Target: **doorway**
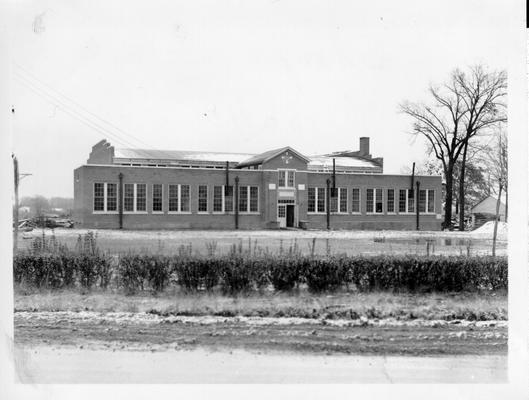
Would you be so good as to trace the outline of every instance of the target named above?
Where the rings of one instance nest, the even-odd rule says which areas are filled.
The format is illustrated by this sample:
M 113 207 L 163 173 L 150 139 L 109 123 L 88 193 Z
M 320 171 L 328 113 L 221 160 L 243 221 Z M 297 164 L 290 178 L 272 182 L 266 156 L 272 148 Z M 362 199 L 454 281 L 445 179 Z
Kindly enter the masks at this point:
M 295 210 L 295 206 L 293 205 L 286 205 L 286 227 L 294 227 L 294 223 L 295 215 L 294 216 Z

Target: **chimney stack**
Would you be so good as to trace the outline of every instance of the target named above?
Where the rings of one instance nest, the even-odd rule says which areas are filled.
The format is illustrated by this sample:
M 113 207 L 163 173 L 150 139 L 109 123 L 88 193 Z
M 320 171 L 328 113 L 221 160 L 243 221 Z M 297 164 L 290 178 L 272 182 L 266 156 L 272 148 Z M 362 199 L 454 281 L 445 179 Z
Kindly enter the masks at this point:
M 369 137 L 360 137 L 360 147 L 359 152 L 360 156 L 367 157 L 371 156 L 370 155 L 370 152 Z

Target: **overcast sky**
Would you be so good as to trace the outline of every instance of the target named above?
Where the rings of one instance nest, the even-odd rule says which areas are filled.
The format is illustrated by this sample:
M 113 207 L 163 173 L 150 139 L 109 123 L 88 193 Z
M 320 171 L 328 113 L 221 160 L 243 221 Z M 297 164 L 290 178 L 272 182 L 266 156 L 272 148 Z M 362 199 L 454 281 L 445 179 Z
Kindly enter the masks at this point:
M 13 143 L 22 171 L 34 174 L 21 182 L 20 195 L 73 196 L 73 169 L 85 163 L 92 145 L 105 138 L 118 147 L 136 147 L 257 153 L 288 145 L 307 155 L 357 148 L 359 136 L 370 136 L 372 156 L 384 156 L 385 173 L 401 173 L 403 168 L 426 158 L 424 141 L 413 141 L 408 133 L 411 121 L 397 110 L 401 101 L 425 99 L 428 84 L 445 80 L 452 69 L 482 62 L 494 69 L 506 69 L 511 48 L 513 1 L 391 1 L 385 2 L 252 0 L 248 1 L 37 1 L 17 1 L 14 11 L 11 54 L 12 64 Z

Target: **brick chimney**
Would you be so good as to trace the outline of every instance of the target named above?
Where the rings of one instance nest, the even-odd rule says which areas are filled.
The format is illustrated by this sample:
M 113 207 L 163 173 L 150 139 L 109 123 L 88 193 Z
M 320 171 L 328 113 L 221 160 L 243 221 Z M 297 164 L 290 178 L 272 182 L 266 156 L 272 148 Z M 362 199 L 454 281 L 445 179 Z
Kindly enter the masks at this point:
M 369 137 L 360 137 L 359 141 L 360 145 L 359 151 L 359 155 L 363 157 L 370 157 L 370 152 Z

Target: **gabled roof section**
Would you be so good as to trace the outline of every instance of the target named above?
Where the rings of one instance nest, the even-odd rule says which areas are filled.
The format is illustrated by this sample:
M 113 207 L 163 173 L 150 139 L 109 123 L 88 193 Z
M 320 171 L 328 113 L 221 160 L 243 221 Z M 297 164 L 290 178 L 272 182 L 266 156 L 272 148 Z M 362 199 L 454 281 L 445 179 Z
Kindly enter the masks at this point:
M 254 156 L 247 159 L 241 162 L 237 166 L 237 168 L 241 168 L 249 166 L 260 165 L 276 157 L 286 151 L 288 151 L 295 155 L 299 158 L 309 163 L 310 159 L 288 146 L 282 148 L 268 151 Z

